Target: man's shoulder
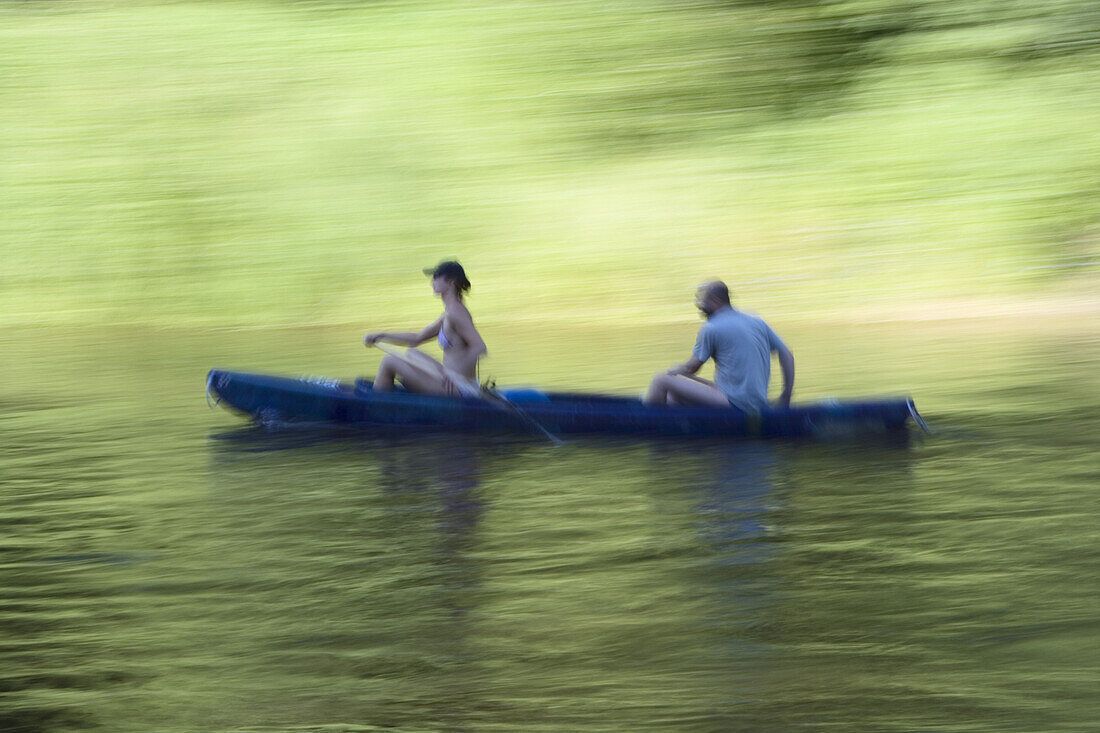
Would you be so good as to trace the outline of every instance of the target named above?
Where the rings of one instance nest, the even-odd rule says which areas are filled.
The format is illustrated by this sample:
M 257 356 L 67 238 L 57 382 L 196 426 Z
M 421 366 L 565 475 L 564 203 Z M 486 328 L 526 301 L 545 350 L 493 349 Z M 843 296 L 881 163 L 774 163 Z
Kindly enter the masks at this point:
M 761 334 L 766 335 L 772 333 L 772 329 L 762 317 L 754 313 L 730 309 L 731 310 L 722 314 L 717 318 L 708 321 L 707 325 L 719 332 L 731 335 L 747 336 L 751 334 Z
M 777 348 L 783 346 L 781 339 L 769 324 L 761 317 L 755 314 L 745 314 L 749 320 L 745 321 L 748 330 L 753 333 L 758 338 L 764 339 L 773 351 Z
M 737 311 L 737 313 L 741 318 L 744 323 L 759 327 L 763 327 L 767 328 L 769 327 L 767 323 L 762 317 L 755 313 L 742 311 Z
M 758 321 L 763 322 L 759 317 L 747 312 L 736 310 L 731 308 L 719 314 L 707 323 L 712 323 L 717 327 L 743 326 L 753 324 Z

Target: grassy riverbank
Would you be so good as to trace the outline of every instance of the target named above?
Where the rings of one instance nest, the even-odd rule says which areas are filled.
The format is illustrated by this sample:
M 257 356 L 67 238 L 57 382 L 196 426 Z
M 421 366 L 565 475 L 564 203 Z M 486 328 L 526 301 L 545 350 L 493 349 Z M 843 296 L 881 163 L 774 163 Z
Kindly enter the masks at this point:
M 746 304 L 782 318 L 906 312 L 929 303 L 1071 297 L 1090 303 L 1097 272 L 1100 162 L 1096 53 L 1021 61 L 1011 54 L 1048 21 L 1040 14 L 884 39 L 873 47 L 877 61 L 802 89 L 813 70 L 783 66 L 795 53 L 783 45 L 784 18 L 765 5 L 567 2 L 319 4 L 159 3 L 0 4 L 0 192 L 6 205 L 0 228 L 4 254 L 0 323 L 234 325 L 416 321 L 434 312 L 418 268 L 450 255 L 464 260 L 472 276 L 477 315 L 481 321 L 618 319 L 641 324 L 682 318 L 696 281 L 725 276 Z

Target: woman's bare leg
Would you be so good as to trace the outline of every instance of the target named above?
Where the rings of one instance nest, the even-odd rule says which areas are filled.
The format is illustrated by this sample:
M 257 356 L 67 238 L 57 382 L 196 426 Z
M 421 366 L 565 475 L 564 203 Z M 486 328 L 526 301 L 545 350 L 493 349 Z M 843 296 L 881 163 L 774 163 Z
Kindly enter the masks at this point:
M 403 360 L 391 355 L 385 355 L 380 363 L 377 375 L 374 381 L 374 390 L 384 392 L 393 390 L 395 379 L 400 381 L 408 391 L 417 393 L 443 395 L 447 394 L 441 374 L 437 376 L 429 374 L 427 370 L 411 365 Z
M 444 386 L 442 376 L 431 375 L 423 370 L 402 363 L 397 371 L 397 377 L 408 391 L 423 394 L 446 395 L 447 391 Z
M 399 360 L 389 355 L 385 355 L 381 361 L 372 387 L 374 391 L 388 392 L 393 390 L 396 373 L 396 364 L 400 363 Z

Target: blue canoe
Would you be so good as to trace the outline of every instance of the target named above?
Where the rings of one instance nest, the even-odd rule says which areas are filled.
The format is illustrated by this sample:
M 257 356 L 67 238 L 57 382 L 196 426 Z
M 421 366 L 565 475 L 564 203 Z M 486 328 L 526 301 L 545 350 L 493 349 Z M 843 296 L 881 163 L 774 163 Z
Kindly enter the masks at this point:
M 414 394 L 402 391 L 374 392 L 367 380 L 344 381 L 331 378 L 307 376 L 296 379 L 219 370 L 210 371 L 206 387 L 215 400 L 264 424 L 305 422 L 314 423 L 347 423 L 367 427 L 404 427 L 447 431 L 533 433 L 541 427 L 555 435 L 596 434 L 644 436 L 692 436 L 722 438 L 782 437 L 803 438 L 905 433 L 910 417 L 923 424 L 911 400 L 903 397 L 807 404 L 750 415 L 731 408 L 646 406 L 637 398 L 593 394 L 543 392 L 531 389 L 499 390 L 511 405 L 496 401 Z

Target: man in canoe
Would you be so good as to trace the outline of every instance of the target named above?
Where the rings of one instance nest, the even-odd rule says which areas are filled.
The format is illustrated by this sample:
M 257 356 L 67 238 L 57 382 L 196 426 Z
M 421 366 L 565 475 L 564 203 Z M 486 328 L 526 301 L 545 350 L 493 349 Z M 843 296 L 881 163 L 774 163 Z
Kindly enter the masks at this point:
M 435 267 L 425 269 L 424 273 L 431 276 L 433 292 L 443 300 L 444 311 L 437 319 L 418 332 L 386 333 L 369 333 L 364 338 L 364 344 L 369 347 L 387 342 L 410 347 L 404 354 L 390 350 L 381 361 L 373 386 L 375 391 L 392 391 L 397 378 L 409 392 L 443 395 L 477 397 L 480 393 L 476 378 L 478 361 L 487 351 L 486 345 L 475 327 L 470 313 L 462 299 L 471 286 L 462 266 L 456 261 L 444 261 Z M 435 337 L 444 353 L 442 363 L 414 348 Z
M 784 381 L 783 390 L 776 403 L 777 408 L 789 406 L 794 380 L 794 360 L 791 352 L 768 325 L 761 319 L 736 310 L 731 305 L 728 287 L 720 280 L 701 285 L 696 294 L 696 305 L 707 320 L 699 331 L 696 344 L 689 360 L 655 376 L 644 399 L 645 403 L 658 405 L 733 406 L 747 412 L 757 412 L 766 405 L 772 352 L 777 354 Z M 715 382 L 696 377 L 696 373 L 706 361 L 713 358 L 715 362 Z

